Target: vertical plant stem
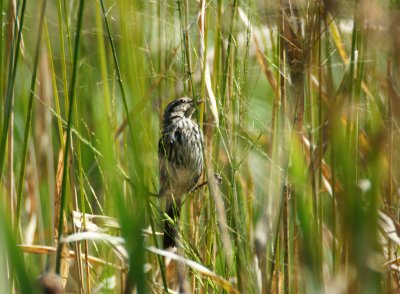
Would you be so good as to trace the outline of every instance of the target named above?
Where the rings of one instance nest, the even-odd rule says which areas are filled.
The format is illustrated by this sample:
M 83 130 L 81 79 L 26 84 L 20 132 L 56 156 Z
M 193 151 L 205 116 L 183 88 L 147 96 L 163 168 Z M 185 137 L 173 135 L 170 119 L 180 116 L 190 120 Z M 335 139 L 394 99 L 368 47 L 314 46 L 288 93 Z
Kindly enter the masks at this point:
M 5 99 L 4 114 L 0 147 L 0 184 L 2 181 L 2 177 L 5 155 L 7 140 L 7 136 L 9 125 L 12 109 L 13 91 L 16 75 L 18 62 L 19 58 L 20 46 L 22 36 L 22 32 L 24 21 L 25 12 L 26 4 L 26 0 L 23 0 L 22 4 L 20 21 L 18 23 L 18 14 L 16 11 L 16 15 L 13 28 L 14 33 L 11 45 L 10 53 L 9 68 L 8 77 L 8 81 Z M 15 33 L 18 29 L 17 39 L 15 41 Z
M 153 241 L 156 247 L 157 248 L 158 248 L 158 244 L 157 239 L 154 222 L 153 216 L 149 199 L 146 199 L 146 205 L 149 217 L 150 225 L 152 233 Z M 166 270 L 165 265 L 160 255 L 157 255 L 157 259 L 160 267 L 161 276 L 165 294 L 166 293 L 168 293 L 168 288 L 166 274 Z
M 69 102 L 68 89 L 67 69 L 66 62 L 65 46 L 64 37 L 64 32 L 62 18 L 62 12 L 61 1 L 63 0 L 58 0 L 57 10 L 58 28 L 59 38 L 60 42 L 61 56 L 61 66 L 62 76 L 63 88 L 64 98 L 65 108 L 67 111 Z M 69 37 L 68 20 L 66 25 L 68 31 L 67 35 L 69 40 Z M 63 147 L 65 142 L 61 139 L 62 145 Z M 69 41 L 68 46 L 71 46 Z M 71 50 L 70 52 L 69 50 L 70 54 L 72 54 Z M 65 10 L 65 14 L 67 13 Z
M 26 163 L 28 140 L 30 131 L 33 108 L 35 88 L 36 84 L 37 70 L 40 52 L 42 35 L 42 31 L 44 19 L 45 9 L 46 11 L 47 0 L 43 0 L 41 10 L 39 22 L 38 33 L 37 37 L 36 50 L 34 58 L 34 62 L 31 82 L 28 106 L 27 116 L 25 124 L 24 139 L 23 143 L 22 156 L 20 170 L 17 192 L 17 208 L 16 215 L 15 230 L 18 236 L 20 215 L 22 202 L 22 191 L 24 180 Z
M 180 17 L 181 27 L 183 50 L 184 61 L 185 79 L 187 79 L 187 85 L 188 87 L 187 92 L 191 94 L 194 98 L 194 91 L 192 77 L 192 73 L 191 58 L 190 49 L 189 26 L 189 21 L 188 23 L 189 15 L 189 4 L 188 0 L 184 0 L 184 8 L 183 6 L 184 11 L 182 11 L 182 7 L 181 5 L 183 1 L 179 0 L 178 2 L 177 0 L 179 19 Z M 186 86 L 186 84 L 183 85 Z
M 0 25 L 1 23 L 0 30 L 0 68 L 5 69 L 3 59 L 3 24 L 3 0 L 0 0 Z M 0 93 L 3 93 L 4 80 L 5 76 L 4 76 L 6 71 L 4 70 L 3 69 L 0 75 Z M 0 103 L 0 129 L 2 129 L 3 113 L 3 103 Z M 0 182 L 1 184 L 1 179 Z M 1 177 L 1 173 L 0 175 Z
M 103 0 L 100 0 L 100 2 L 106 27 L 108 37 L 112 51 L 112 52 L 115 68 L 117 74 L 117 78 L 121 93 L 123 102 L 123 105 L 128 124 L 129 130 L 130 140 L 131 138 L 133 144 L 134 140 L 133 129 L 129 113 L 127 101 L 124 87 L 121 74 L 120 68 L 117 57 L 116 51 L 108 22 L 104 4 Z
M 74 48 L 73 61 L 72 75 L 69 93 L 70 100 L 69 101 L 68 115 L 66 137 L 66 142 L 64 150 L 64 159 L 62 183 L 61 194 L 61 200 L 59 221 L 58 228 L 58 240 L 56 256 L 56 273 L 59 274 L 60 273 L 62 241 L 63 223 L 64 218 L 63 218 L 66 200 L 66 190 L 68 159 L 69 150 L 70 146 L 71 134 L 72 115 L 74 111 L 74 102 L 76 94 L 75 90 L 75 86 L 77 77 L 77 64 L 79 55 L 79 51 L 80 31 L 81 31 L 83 14 L 85 0 L 80 0 L 79 5 L 77 24 L 77 31 L 76 31 Z
M 236 17 L 238 4 L 238 0 L 234 0 L 233 2 L 231 15 L 232 15 L 229 32 L 228 41 L 228 45 L 226 53 L 226 56 L 224 64 L 224 70 L 222 82 L 222 86 L 221 97 L 223 104 L 224 105 L 226 105 L 226 91 L 228 80 L 228 74 L 230 67 L 231 63 L 230 58 L 231 60 L 231 53 L 232 55 L 231 49 L 233 41 L 233 33 L 234 25 Z
M 333 237 L 332 242 L 332 271 L 334 275 L 336 272 L 337 257 L 336 252 L 336 240 L 337 236 L 336 227 L 337 220 L 336 219 L 336 191 L 335 187 L 336 183 L 335 158 L 335 142 L 333 134 L 329 139 L 331 140 L 330 163 L 332 179 L 331 180 L 332 191 L 331 206 L 330 205 L 332 228 L 332 233 Z M 330 55 L 331 47 L 330 42 L 330 38 L 326 36 L 325 43 L 325 56 L 327 57 L 326 78 L 326 93 L 333 93 L 333 83 L 332 64 Z M 321 127 L 321 149 L 327 137 L 326 131 L 327 132 L 326 128 Z M 324 18 L 324 24 L 326 29 L 330 28 L 329 27 L 329 20 L 328 15 L 329 14 L 325 13 Z M 328 96 L 328 105 L 334 104 L 333 97 Z
M 288 201 L 289 197 L 289 188 L 285 184 L 283 196 L 284 197 L 283 202 L 284 207 L 283 208 L 283 235 L 284 257 L 284 292 L 285 294 L 289 294 L 290 292 L 290 279 L 289 258 L 289 240 L 288 236 L 289 232 L 289 205 Z
M 57 85 L 55 69 L 54 64 L 54 60 L 51 46 L 50 39 L 47 22 L 45 18 L 45 24 L 44 22 L 46 37 L 46 44 L 48 52 L 50 67 L 51 71 L 51 75 L 53 92 L 55 108 L 56 113 L 58 116 L 57 122 L 59 138 L 62 145 L 64 144 L 63 137 L 62 117 L 61 112 Z
M 316 26 L 317 35 L 316 37 L 318 41 L 317 46 L 318 46 L 317 53 L 317 73 L 318 79 L 317 100 L 316 102 L 317 106 L 316 127 L 319 129 L 317 142 L 318 154 L 320 154 L 317 159 L 318 161 L 315 165 L 318 169 L 318 173 L 316 176 L 317 184 L 318 212 L 317 225 L 318 235 L 318 239 L 320 244 L 318 252 L 318 266 L 317 270 L 321 272 L 320 280 L 322 286 L 323 280 L 322 272 L 323 268 L 323 258 L 324 254 L 323 237 L 324 209 L 324 205 L 323 196 L 321 192 L 323 184 L 322 164 L 323 156 L 323 146 L 322 133 L 323 129 L 322 110 L 322 49 L 323 45 L 322 34 L 322 30 L 323 18 L 322 14 L 323 8 L 321 2 L 317 4 L 317 14 L 318 20 Z M 312 86 L 310 84 L 310 89 Z
M 70 30 L 69 19 L 67 7 L 67 3 L 70 3 L 70 1 L 66 0 L 63 1 L 64 11 L 64 19 L 66 31 L 67 41 L 69 55 L 72 61 L 73 56 L 71 55 L 73 54 L 72 47 L 71 35 Z M 61 4 L 59 1 L 59 8 L 58 6 L 59 11 L 58 14 L 62 17 Z M 62 50 L 65 52 L 64 47 Z M 58 0 L 61 1 L 63 0 Z
M 216 26 L 214 41 L 214 51 L 213 70 L 212 81 L 214 93 L 219 93 L 218 89 L 219 81 L 220 66 L 221 54 L 221 38 L 222 30 L 221 32 L 222 26 L 222 0 L 217 0 L 217 5 L 216 9 L 217 13 Z

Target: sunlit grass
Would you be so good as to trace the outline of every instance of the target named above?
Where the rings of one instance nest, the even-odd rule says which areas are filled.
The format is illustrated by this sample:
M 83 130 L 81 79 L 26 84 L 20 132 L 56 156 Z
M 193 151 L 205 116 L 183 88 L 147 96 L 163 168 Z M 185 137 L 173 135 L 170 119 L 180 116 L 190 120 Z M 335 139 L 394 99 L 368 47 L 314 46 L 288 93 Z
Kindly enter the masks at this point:
M 1 78 L 0 161 L 2 208 L 0 212 L 0 282 L 6 292 L 29 292 L 39 275 L 48 271 L 62 274 L 67 292 L 92 293 L 121 293 L 135 289 L 139 293 L 184 289 L 196 293 L 318 293 L 332 291 L 355 293 L 388 293 L 400 290 L 398 261 L 399 181 L 398 121 L 399 113 L 399 1 L 292 1 L 287 3 L 260 1 L 97 1 L 74 0 L 28 1 L 0 1 L 2 27 L 0 49 Z M 158 190 L 158 161 L 157 154 L 160 118 L 167 103 L 181 96 L 208 99 L 195 116 L 203 129 L 206 164 L 202 181 L 207 179 L 209 184 L 186 196 L 179 225 L 180 247 L 174 254 L 162 250 L 163 200 L 153 196 Z M 214 182 L 213 173 L 219 173 L 224 180 L 220 186 Z M 68 246 L 56 246 L 68 236 Z M 44 16 L 39 10 L 46 5 Z

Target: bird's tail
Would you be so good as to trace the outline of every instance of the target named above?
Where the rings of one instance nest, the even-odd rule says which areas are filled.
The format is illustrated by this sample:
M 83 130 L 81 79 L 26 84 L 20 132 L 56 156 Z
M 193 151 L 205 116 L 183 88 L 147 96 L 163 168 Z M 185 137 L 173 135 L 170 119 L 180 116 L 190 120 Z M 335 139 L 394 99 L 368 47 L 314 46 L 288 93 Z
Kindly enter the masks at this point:
M 164 220 L 164 248 L 166 249 L 170 247 L 176 247 L 177 241 L 177 229 L 176 222 L 179 220 L 181 207 L 181 201 L 176 199 L 174 202 L 171 198 L 171 200 L 168 199 L 166 205 L 166 215 L 167 213 L 169 219 Z M 173 222 L 170 221 L 173 220 Z

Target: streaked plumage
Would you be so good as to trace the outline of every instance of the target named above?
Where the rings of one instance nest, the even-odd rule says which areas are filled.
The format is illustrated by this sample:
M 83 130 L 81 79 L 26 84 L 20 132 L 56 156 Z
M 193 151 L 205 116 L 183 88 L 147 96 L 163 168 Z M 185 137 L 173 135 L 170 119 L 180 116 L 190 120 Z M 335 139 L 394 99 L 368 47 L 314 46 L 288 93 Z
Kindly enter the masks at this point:
M 196 185 L 202 173 L 203 165 L 202 143 L 203 139 L 202 131 L 197 124 L 191 118 L 195 109 L 195 105 L 192 99 L 185 97 L 172 101 L 165 109 L 162 124 L 162 136 L 159 142 L 158 152 L 160 177 L 160 186 L 159 197 L 166 196 L 166 212 L 171 219 L 178 219 L 180 213 L 181 199 L 184 194 L 191 191 Z M 172 224 L 166 221 L 164 225 L 164 248 L 175 246 L 176 230 Z

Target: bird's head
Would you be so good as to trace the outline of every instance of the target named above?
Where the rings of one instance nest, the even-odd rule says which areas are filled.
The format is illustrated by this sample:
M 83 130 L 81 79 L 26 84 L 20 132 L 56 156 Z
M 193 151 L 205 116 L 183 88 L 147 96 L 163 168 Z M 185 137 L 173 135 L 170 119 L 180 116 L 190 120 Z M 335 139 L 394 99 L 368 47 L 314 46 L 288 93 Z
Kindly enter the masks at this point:
M 182 97 L 175 100 L 169 103 L 164 112 L 164 120 L 168 120 L 174 117 L 182 117 L 191 118 L 195 110 L 196 103 L 190 98 L 186 97 Z M 197 103 L 198 104 L 202 102 L 200 99 Z

